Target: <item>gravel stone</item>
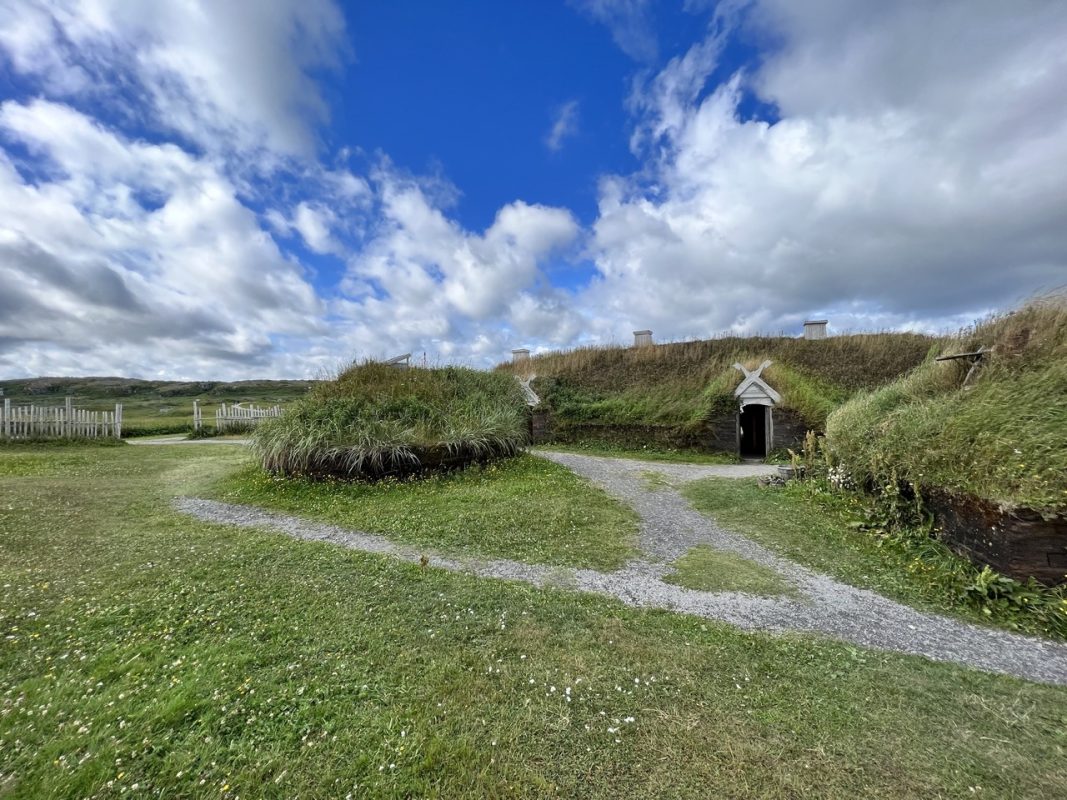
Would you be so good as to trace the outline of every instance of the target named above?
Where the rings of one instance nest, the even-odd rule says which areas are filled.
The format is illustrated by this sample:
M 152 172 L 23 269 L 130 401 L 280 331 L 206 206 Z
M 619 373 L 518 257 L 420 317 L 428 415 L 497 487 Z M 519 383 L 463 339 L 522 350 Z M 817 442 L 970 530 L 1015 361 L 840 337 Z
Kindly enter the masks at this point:
M 665 609 L 729 623 L 745 630 L 822 635 L 870 648 L 910 654 L 1045 683 L 1067 685 L 1067 645 L 983 627 L 916 610 L 868 590 L 859 589 L 803 567 L 738 534 L 725 530 L 691 508 L 671 485 L 650 487 L 644 473 L 656 472 L 673 484 L 708 477 L 750 478 L 774 473 L 774 467 L 763 465 L 684 465 L 541 451 L 542 456 L 568 467 L 635 509 L 641 517 L 640 546 L 645 556 L 612 573 L 495 559 L 458 558 L 392 542 L 384 537 L 254 508 L 189 497 L 175 499 L 177 510 L 208 522 L 274 530 L 303 540 L 320 541 L 416 563 L 425 556 L 430 566 L 492 578 L 521 581 L 539 587 L 559 587 L 608 596 L 634 607 Z M 774 570 L 798 589 L 799 599 L 759 597 L 743 593 L 697 591 L 663 582 L 670 563 L 698 544 L 731 552 Z

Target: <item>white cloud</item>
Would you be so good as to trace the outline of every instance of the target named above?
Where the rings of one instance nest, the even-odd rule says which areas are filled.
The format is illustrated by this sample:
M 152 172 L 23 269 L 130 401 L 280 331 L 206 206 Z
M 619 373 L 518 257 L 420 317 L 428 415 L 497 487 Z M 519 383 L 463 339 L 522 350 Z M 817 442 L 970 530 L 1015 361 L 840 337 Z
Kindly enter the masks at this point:
M 639 91 L 637 149 L 650 157 L 650 169 L 630 178 L 604 179 L 591 247 L 600 276 L 580 299 L 604 337 L 622 337 L 632 326 L 653 327 L 669 337 L 724 330 L 794 330 L 806 314 L 828 314 L 842 329 L 965 320 L 1067 279 L 1067 107 L 1051 99 L 1067 82 L 1067 57 L 1054 44 L 1067 38 L 1067 6 L 1048 4 L 1028 15 L 998 3 L 879 4 L 823 3 L 800 12 L 792 2 L 767 2 L 755 7 L 754 25 L 782 45 L 750 80 L 742 73 L 706 94 L 702 86 L 716 63 L 717 34 L 700 43 Z M 746 92 L 754 89 L 778 106 L 783 117 L 775 124 L 743 120 L 738 109 Z
M 508 349 L 533 344 L 537 346 L 549 345 L 558 348 L 573 344 L 587 333 L 587 321 L 573 306 L 572 299 L 567 293 L 559 290 L 545 290 L 540 292 L 520 294 L 510 303 L 506 317 L 506 323 L 512 346 L 502 349 L 502 343 L 498 342 L 496 352 L 491 355 L 494 361 L 503 360 Z
M 152 107 L 151 120 L 160 127 L 176 131 L 209 150 L 253 150 L 259 154 L 248 163 L 262 163 L 266 154 L 312 154 L 315 144 L 312 125 L 325 119 L 328 112 L 311 72 L 337 65 L 345 50 L 343 14 L 331 0 L 307 0 L 263 3 L 256 0 L 190 0 L 184 3 L 146 3 L 123 0 L 21 0 L 0 16 L 0 43 L 16 71 L 39 80 L 51 93 L 73 97 L 88 90 L 97 95 L 134 85 Z
M 0 370 L 7 372 L 79 372 L 110 359 L 141 375 L 158 367 L 183 376 L 197 371 L 197 364 L 231 364 L 231 368 L 266 366 L 279 337 L 321 335 L 321 304 L 299 265 L 285 258 L 238 198 L 234 187 L 209 159 L 197 158 L 172 145 L 157 145 L 127 140 L 65 105 L 38 100 L 25 105 L 9 101 L 0 106 L 0 140 L 16 141 L 34 152 L 53 174 L 30 183 L 0 150 L 0 204 L 6 211 L 0 222 L 0 283 L 17 289 L 17 298 L 0 317 Z
M 366 327 L 368 338 L 383 349 L 402 351 L 432 346 L 437 352 L 459 357 L 476 355 L 474 341 L 482 334 L 508 324 L 519 336 L 536 333 L 526 328 L 533 307 L 550 291 L 539 265 L 571 245 L 580 231 L 569 211 L 516 201 L 501 208 L 492 224 L 482 233 L 469 232 L 447 217 L 420 182 L 384 169 L 376 176 L 383 210 L 376 234 L 351 262 L 343 288 L 350 299 L 344 302 L 343 315 Z M 508 343 L 489 333 L 501 353 Z
M 635 174 L 601 178 L 598 216 L 585 232 L 569 211 L 516 200 L 503 206 L 485 230 L 467 230 L 450 214 L 460 191 L 446 181 L 406 177 L 384 157 L 369 181 L 350 169 L 345 151 L 329 162 L 315 159 L 315 131 L 327 112 L 312 75 L 344 54 L 342 16 L 328 0 L 259 4 L 190 2 L 160 6 L 104 0 L 11 3 L 0 0 L 0 49 L 5 67 L 28 78 L 44 98 L 0 106 L 0 374 L 117 373 L 197 378 L 312 374 L 354 356 L 413 352 L 483 365 L 504 358 L 513 346 L 558 347 L 581 341 L 628 341 L 634 328 L 652 327 L 658 339 L 756 330 L 796 332 L 805 315 L 828 315 L 835 329 L 954 326 L 1039 288 L 1067 284 L 1067 109 L 1059 99 L 1067 82 L 1067 5 L 1030 4 L 1024 13 L 1000 3 L 960 1 L 931 4 L 820 2 L 798 6 L 785 0 L 718 4 L 705 39 L 634 85 L 632 151 L 643 162 Z M 654 54 L 647 3 L 594 1 L 583 5 L 638 60 Z M 748 40 L 768 44 L 760 66 L 715 86 L 725 45 L 741 18 Z M 338 288 L 319 277 L 317 291 L 300 263 L 285 251 L 298 236 L 312 252 L 336 254 L 347 266 Z M 579 259 L 594 263 L 597 277 L 585 289 L 561 290 L 547 278 Z M 565 104 L 544 142 L 561 147 L 577 121 L 578 105 Z M 747 110 L 754 95 L 779 109 L 775 124 L 753 120 Z M 122 132 L 147 130 L 152 143 Z
M 81 66 L 66 59 L 64 50 L 58 44 L 56 27 L 52 14 L 46 6 L 28 3 L 23 0 L 0 0 L 0 55 L 5 54 L 16 72 L 37 75 L 49 91 L 64 94 L 71 94 L 85 90 L 91 85 L 91 78 Z
M 606 26 L 611 33 L 615 44 L 632 59 L 643 62 L 653 62 L 658 55 L 658 44 L 649 17 L 649 0 L 569 0 L 570 4 L 592 19 Z
M 545 139 L 545 143 L 549 150 L 557 152 L 561 149 L 566 139 L 570 138 L 578 133 L 579 113 L 579 102 L 575 100 L 570 100 L 559 107 L 556 112 L 554 121 Z
M 444 301 L 453 311 L 480 321 L 500 313 L 516 293 L 532 285 L 538 279 L 538 261 L 572 242 L 578 231 L 574 218 L 565 210 L 534 206 L 518 201 L 502 208 L 491 226 L 481 235 L 467 233 L 434 207 L 417 184 L 384 175 L 382 190 L 384 223 L 381 233 L 352 265 L 351 273 L 355 278 L 375 280 L 394 298 L 419 303 Z
M 640 78 L 647 78 L 644 74 L 640 75 L 629 101 L 630 108 L 638 116 L 631 139 L 631 151 L 640 156 L 649 144 L 673 137 L 684 124 L 707 80 L 716 65 L 720 48 L 720 36 L 710 36 L 682 54 L 671 59 L 663 69 L 642 83 Z
M 334 239 L 331 233 L 331 229 L 336 220 L 335 215 L 326 207 L 301 202 L 297 207 L 292 225 L 300 234 L 310 249 L 319 254 L 331 253 L 343 255 L 344 251 L 340 244 Z

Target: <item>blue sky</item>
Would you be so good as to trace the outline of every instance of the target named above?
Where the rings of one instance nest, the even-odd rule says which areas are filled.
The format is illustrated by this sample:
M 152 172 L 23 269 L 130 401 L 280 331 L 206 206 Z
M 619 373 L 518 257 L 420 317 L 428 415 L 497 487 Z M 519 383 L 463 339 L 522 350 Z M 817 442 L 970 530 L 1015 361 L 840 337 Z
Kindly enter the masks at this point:
M 984 0 L 894 3 L 784 0 L 337 3 L 332 0 L 283 0 L 147 4 L 125 0 L 0 0 L 0 312 L 0 375 L 117 374 L 181 379 L 308 376 L 352 359 L 413 351 L 432 360 L 490 366 L 520 345 L 537 350 L 628 340 L 633 329 L 652 328 L 658 340 L 761 331 L 796 334 L 804 317 L 830 317 L 832 330 L 945 330 L 1067 282 L 1067 55 L 1067 5 L 1037 1 L 1017 7 Z

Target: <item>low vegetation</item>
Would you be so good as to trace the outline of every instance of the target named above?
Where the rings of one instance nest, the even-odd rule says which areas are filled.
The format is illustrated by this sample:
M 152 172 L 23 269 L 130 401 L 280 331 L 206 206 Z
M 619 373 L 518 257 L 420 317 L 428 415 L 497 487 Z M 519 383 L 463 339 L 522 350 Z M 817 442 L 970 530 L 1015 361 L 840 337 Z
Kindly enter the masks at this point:
M 744 377 L 732 365 L 737 361 L 752 369 L 767 358 L 774 363 L 764 375 L 784 397 L 780 409 L 794 414 L 807 427 L 822 429 L 830 412 L 858 390 L 872 388 L 903 375 L 922 361 L 937 341 L 919 334 L 886 333 L 836 336 L 819 342 L 783 336 L 731 337 L 639 347 L 590 347 L 538 355 L 521 365 L 501 364 L 497 370 L 537 375 L 533 385 L 552 415 L 554 432 L 561 441 L 580 441 L 590 438 L 615 440 L 621 443 L 639 441 L 668 447 L 709 446 L 708 426 L 735 413 L 734 390 Z M 727 445 L 733 448 L 732 428 Z
M 15 439 L 0 438 L 0 448 L 12 449 L 33 450 L 43 447 L 68 447 L 74 445 L 81 445 L 89 447 L 122 447 L 127 444 L 124 440 L 111 437 L 74 437 L 62 438 L 41 436 Z
M 945 341 L 923 364 L 903 378 L 874 391 L 863 393 L 829 416 L 827 440 L 842 469 L 859 485 L 905 481 L 917 487 L 932 486 L 965 492 L 1007 507 L 1031 507 L 1052 514 L 1067 510 L 1067 297 L 1063 294 L 1037 300 L 1012 313 L 995 316 Z M 971 364 L 965 360 L 936 362 L 932 355 L 974 352 L 982 347 L 992 350 L 966 381 Z
M 505 461 L 412 479 L 365 482 L 277 478 L 252 465 L 236 472 L 213 488 L 211 494 L 219 500 L 265 507 L 373 533 L 436 551 L 605 570 L 617 569 L 636 554 L 637 515 L 563 467 L 527 454 Z
M 584 439 L 580 441 L 566 443 L 556 442 L 543 446 L 547 450 L 613 458 L 624 458 L 647 461 L 671 463 L 723 464 L 738 463 L 737 455 L 717 452 L 707 452 L 693 449 L 651 445 L 625 445 L 608 440 Z
M 732 553 L 702 545 L 693 548 L 674 562 L 672 572 L 664 576 L 664 581 L 695 590 L 718 592 L 738 592 L 769 597 L 796 594 L 795 589 L 773 570 Z
M 202 523 L 174 513 L 168 502 L 173 493 L 200 492 L 248 459 L 241 447 L 171 447 L 0 449 L 0 786 L 6 797 L 518 797 L 815 797 L 827 798 L 1060 797 L 1067 795 L 1067 690 L 807 637 L 760 635 L 670 612 L 637 610 L 602 598 L 450 573 L 273 534 Z
M 283 416 L 259 423 L 253 437 L 253 448 L 266 471 L 284 476 L 355 478 L 376 478 L 460 466 L 513 455 L 527 442 L 527 406 L 518 383 L 511 376 L 456 367 L 399 369 L 382 363 L 370 362 L 350 367 L 333 380 L 319 384 L 305 398 L 291 405 Z
M 761 488 L 754 482 L 715 478 L 686 483 L 681 491 L 696 509 L 714 518 L 721 525 L 744 534 L 796 562 L 858 587 L 871 589 L 918 608 L 953 615 L 975 622 L 1067 640 L 1067 588 L 1050 589 L 1034 582 L 1017 582 L 958 556 L 929 535 L 929 528 L 918 523 L 901 524 L 901 514 L 885 506 L 891 499 L 836 488 L 823 476 L 802 482 L 791 482 L 783 489 Z

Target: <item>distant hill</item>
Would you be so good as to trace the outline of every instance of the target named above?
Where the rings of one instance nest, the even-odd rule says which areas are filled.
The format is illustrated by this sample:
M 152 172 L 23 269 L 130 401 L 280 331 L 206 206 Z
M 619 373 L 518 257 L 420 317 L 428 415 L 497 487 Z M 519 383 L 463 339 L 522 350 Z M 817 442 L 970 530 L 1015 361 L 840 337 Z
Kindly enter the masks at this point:
M 70 395 L 87 398 L 156 395 L 163 397 L 199 397 L 206 396 L 221 397 L 244 393 L 258 394 L 276 392 L 288 393 L 295 391 L 303 392 L 317 382 L 304 380 L 251 380 L 231 382 L 209 381 L 192 382 L 170 381 L 153 381 L 116 377 L 38 377 L 23 379 L 0 380 L 0 386 L 6 397 L 40 397 L 54 395 L 65 396 Z

